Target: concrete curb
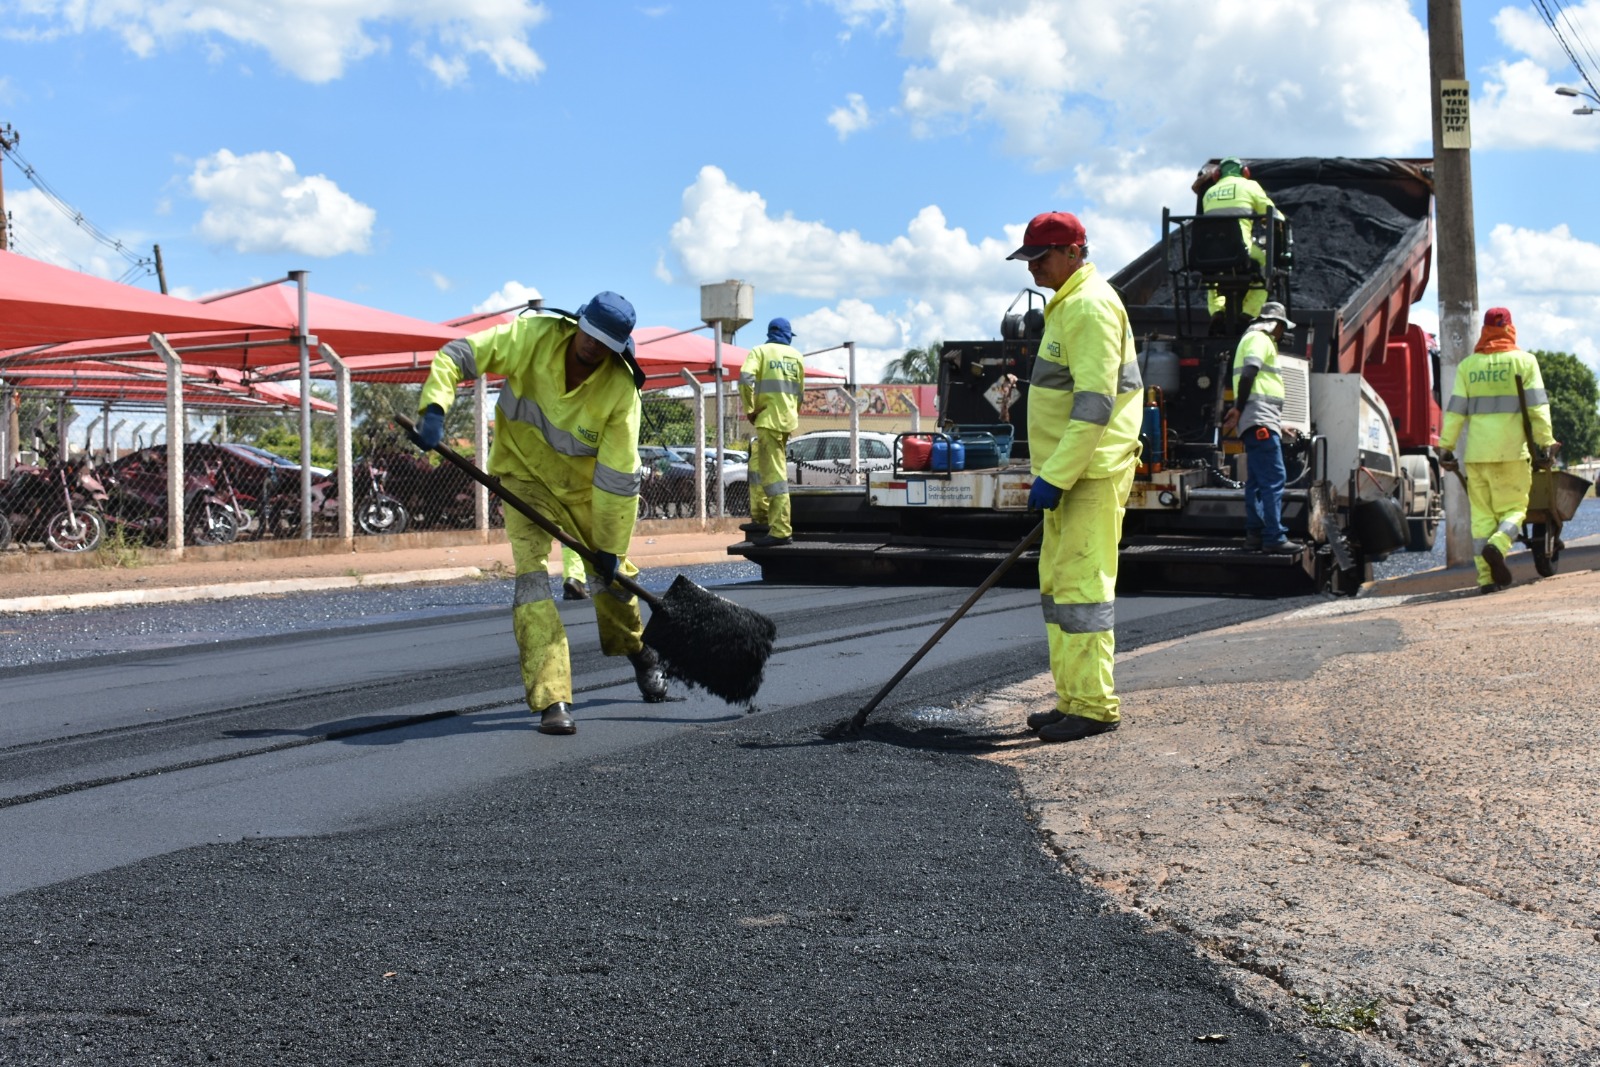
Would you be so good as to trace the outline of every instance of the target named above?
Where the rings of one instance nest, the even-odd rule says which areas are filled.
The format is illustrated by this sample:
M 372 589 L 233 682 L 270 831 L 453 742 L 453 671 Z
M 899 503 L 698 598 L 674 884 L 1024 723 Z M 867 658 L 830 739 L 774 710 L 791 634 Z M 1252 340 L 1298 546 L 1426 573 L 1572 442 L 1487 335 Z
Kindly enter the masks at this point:
M 161 587 L 0 599 L 0 614 L 40 612 L 204 600 L 215 600 L 264 595 L 371 587 L 423 584 L 481 578 L 487 573 L 475 566 L 368 574 L 267 580 L 199 586 Z M 641 557 L 633 561 L 641 570 L 729 562 L 726 552 L 694 552 Z M 559 576 L 562 570 L 558 560 L 547 565 L 549 574 Z

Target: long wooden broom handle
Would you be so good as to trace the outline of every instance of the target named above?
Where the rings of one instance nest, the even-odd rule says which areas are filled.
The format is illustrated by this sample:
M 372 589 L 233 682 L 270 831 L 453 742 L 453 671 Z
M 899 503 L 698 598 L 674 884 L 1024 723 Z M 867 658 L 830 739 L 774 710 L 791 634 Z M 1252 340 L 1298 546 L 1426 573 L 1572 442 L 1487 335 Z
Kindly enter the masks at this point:
M 489 490 L 493 494 L 551 535 L 559 542 L 575 551 L 589 564 L 599 566 L 595 555 L 586 545 L 572 537 L 526 502 L 505 488 L 500 479 L 483 471 L 468 459 L 441 443 L 431 449 Z M 654 609 L 660 609 L 661 600 L 618 570 L 614 580 L 623 589 L 647 603 Z M 405 414 L 395 413 L 392 419 L 402 428 L 413 435 L 416 431 L 415 422 Z

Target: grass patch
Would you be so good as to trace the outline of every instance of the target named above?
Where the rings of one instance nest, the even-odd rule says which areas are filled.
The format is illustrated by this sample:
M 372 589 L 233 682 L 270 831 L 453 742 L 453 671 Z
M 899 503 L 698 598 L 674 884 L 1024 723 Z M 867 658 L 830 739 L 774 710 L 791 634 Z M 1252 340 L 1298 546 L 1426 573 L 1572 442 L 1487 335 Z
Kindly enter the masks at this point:
M 1382 1011 L 1382 1002 L 1377 999 L 1368 1000 L 1344 999 L 1323 1001 L 1302 997 L 1300 1001 L 1302 1008 L 1317 1027 L 1356 1033 L 1373 1029 Z
M 123 569 L 131 569 L 143 566 L 146 562 L 143 555 L 143 542 L 136 536 L 130 536 L 128 526 L 108 522 L 96 553 L 101 566 Z

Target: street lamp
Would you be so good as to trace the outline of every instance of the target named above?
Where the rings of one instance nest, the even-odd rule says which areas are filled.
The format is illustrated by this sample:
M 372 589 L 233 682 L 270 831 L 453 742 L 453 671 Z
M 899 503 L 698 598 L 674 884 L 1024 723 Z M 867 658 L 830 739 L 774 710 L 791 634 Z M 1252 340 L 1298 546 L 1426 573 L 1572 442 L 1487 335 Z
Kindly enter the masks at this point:
M 1555 93 L 1560 96 L 1585 98 L 1600 106 L 1600 98 L 1590 92 L 1563 86 L 1554 88 Z M 1586 115 L 1595 114 L 1599 109 L 1593 106 L 1584 105 L 1573 109 L 1573 114 L 1580 115 Z

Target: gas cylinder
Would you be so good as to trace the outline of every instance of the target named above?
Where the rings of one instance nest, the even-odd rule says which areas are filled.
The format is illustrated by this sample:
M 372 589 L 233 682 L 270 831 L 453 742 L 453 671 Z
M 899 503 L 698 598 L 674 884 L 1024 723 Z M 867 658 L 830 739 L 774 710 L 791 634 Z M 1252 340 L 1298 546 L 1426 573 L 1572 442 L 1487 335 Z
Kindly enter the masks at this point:
M 1139 355 L 1138 360 L 1144 385 L 1159 388 L 1163 394 L 1177 394 L 1180 388 L 1179 375 L 1180 362 L 1178 354 L 1173 350 L 1170 342 L 1162 340 L 1149 340 Z

